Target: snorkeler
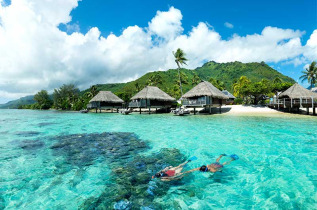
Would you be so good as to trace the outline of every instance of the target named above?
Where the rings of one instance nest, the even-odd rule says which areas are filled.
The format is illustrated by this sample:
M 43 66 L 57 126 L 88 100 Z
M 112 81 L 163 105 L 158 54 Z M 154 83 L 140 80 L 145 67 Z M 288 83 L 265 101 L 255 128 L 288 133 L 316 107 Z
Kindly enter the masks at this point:
M 224 165 L 227 165 L 231 163 L 232 161 L 237 160 L 240 158 L 235 154 L 230 155 L 231 160 L 225 162 L 221 164 L 219 161 L 220 161 L 223 156 L 228 156 L 225 154 L 221 154 L 216 160 L 216 162 L 212 163 L 209 165 L 204 165 L 198 168 L 193 169 L 180 174 L 178 175 L 181 175 L 189 173 L 196 171 L 207 172 L 212 172 L 214 173 L 218 171 L 222 171 Z
M 195 157 L 192 157 L 187 161 L 175 167 L 171 166 L 167 167 L 164 169 L 160 171 L 153 176 L 152 175 L 152 179 L 155 178 L 159 178 L 163 181 L 170 181 L 180 179 L 183 177 L 180 175 L 184 174 L 182 172 L 184 166 L 188 163 L 192 161 L 197 159 L 197 157 L 193 156 Z

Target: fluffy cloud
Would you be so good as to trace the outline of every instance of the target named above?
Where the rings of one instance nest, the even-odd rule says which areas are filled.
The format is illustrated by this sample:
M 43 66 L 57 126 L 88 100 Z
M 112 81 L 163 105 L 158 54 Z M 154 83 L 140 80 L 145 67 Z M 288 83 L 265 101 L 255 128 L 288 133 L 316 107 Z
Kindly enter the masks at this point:
M 305 47 L 305 51 L 304 54 L 309 60 L 313 60 L 317 59 L 317 28 L 311 35 L 309 41 L 308 39 L 307 43 Z
M 219 33 L 205 23 L 199 23 L 187 34 L 183 34 L 182 17 L 181 11 L 173 7 L 164 12 L 158 11 L 154 18 L 148 23 L 148 27 L 142 28 L 135 26 L 131 26 L 123 30 L 122 34 L 118 36 L 111 34 L 106 37 L 102 37 L 98 28 L 93 27 L 85 34 L 79 33 L 79 25 L 69 25 L 71 18 L 70 13 L 78 4 L 77 0 L 12 0 L 11 5 L 7 6 L 0 0 L 0 98 L 12 98 L 35 93 L 41 89 L 46 89 L 50 91 L 63 84 L 71 82 L 76 84 L 81 88 L 86 88 L 90 85 L 98 83 L 121 82 L 134 79 L 149 71 L 164 70 L 176 67 L 172 54 L 177 48 L 181 48 L 187 53 L 189 68 L 194 68 L 201 65 L 208 60 L 220 62 L 238 61 L 245 62 L 261 61 L 272 62 L 288 61 L 293 60 L 297 62 L 307 59 L 317 59 L 317 30 L 313 33 L 305 46 L 302 45 L 300 39 L 303 34 L 302 31 L 269 27 L 264 28 L 261 34 L 255 34 L 244 36 L 234 35 L 228 40 L 222 39 Z M 60 23 L 68 25 L 68 29 L 75 32 L 69 35 L 57 28 Z
M 159 37 L 169 40 L 173 39 L 179 35 L 183 32 L 183 29 L 181 25 L 182 15 L 180 11 L 181 10 L 176 9 L 173 7 L 171 7 L 168 12 L 164 12 L 158 11 L 156 15 L 151 21 L 149 24 L 149 32 Z

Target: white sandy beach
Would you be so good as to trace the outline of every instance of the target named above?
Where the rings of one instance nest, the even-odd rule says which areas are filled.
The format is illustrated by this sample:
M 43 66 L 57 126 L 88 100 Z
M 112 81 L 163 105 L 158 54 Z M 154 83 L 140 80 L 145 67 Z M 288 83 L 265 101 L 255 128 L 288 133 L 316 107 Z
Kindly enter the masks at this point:
M 240 115 L 251 114 L 279 114 L 284 113 L 267 107 L 261 106 L 243 105 L 228 105 L 222 107 L 223 113 L 223 114 L 232 115 L 237 115 L 242 114 Z

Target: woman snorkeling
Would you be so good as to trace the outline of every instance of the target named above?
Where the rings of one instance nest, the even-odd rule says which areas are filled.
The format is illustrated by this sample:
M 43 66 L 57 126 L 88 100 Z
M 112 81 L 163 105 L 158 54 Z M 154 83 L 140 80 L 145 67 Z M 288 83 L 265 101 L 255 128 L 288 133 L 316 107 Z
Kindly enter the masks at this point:
M 184 174 L 182 172 L 184 166 L 188 163 L 192 161 L 197 159 L 197 157 L 193 156 L 195 157 L 192 157 L 187 161 L 175 167 L 171 166 L 167 167 L 164 169 L 160 171 L 153 176 L 152 175 L 152 179 L 155 178 L 159 178 L 163 181 L 169 181 L 181 179 L 183 176 L 180 175 Z

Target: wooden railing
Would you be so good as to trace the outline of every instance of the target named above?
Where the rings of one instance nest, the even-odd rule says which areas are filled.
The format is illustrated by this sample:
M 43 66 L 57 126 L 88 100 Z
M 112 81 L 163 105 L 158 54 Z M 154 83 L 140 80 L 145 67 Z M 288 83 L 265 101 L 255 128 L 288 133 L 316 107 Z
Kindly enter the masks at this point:
M 195 105 L 199 106 L 202 106 L 207 104 L 206 98 L 205 100 L 183 100 L 182 103 L 184 106 L 188 106 L 192 105 L 197 106 Z
M 291 99 L 287 98 L 281 99 L 277 99 L 269 102 L 268 106 L 272 105 L 271 106 L 277 105 L 279 107 L 281 106 L 285 108 L 287 107 L 291 107 L 292 108 L 293 106 L 300 107 L 311 107 L 313 108 L 317 106 L 317 99 L 314 99 L 313 97 L 311 98 L 307 98 Z
M 145 101 L 141 100 L 143 101 L 139 101 L 131 102 L 129 103 L 129 107 L 146 107 L 146 101 Z

